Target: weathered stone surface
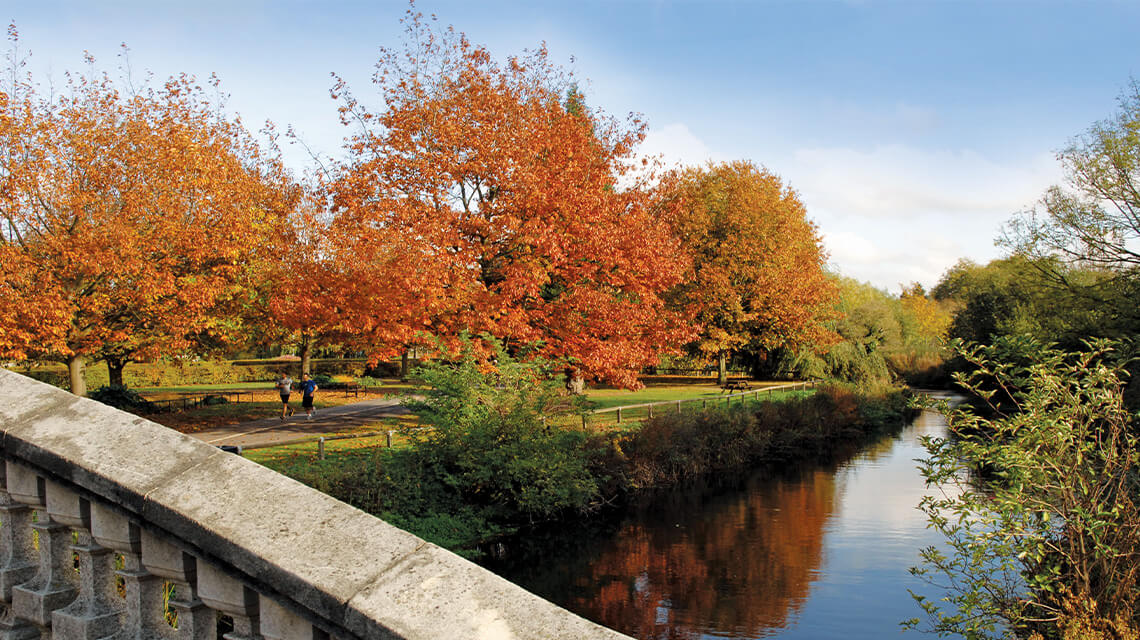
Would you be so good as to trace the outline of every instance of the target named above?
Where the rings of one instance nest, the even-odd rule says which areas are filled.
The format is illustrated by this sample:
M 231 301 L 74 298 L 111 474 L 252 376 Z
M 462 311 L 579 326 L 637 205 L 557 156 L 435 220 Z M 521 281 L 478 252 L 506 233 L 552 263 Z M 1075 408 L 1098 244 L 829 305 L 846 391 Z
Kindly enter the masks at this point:
M 0 431 L 3 448 L 9 456 L 23 460 L 61 478 L 107 498 L 133 512 L 140 512 L 145 494 L 208 458 L 226 455 L 215 448 L 156 424 L 94 401 L 79 397 L 0 368 L 0 396 L 9 400 L 0 404 Z
M 427 544 L 390 568 L 383 577 L 351 601 L 346 626 L 360 637 L 373 637 L 377 623 L 393 632 L 395 637 L 413 640 L 441 638 L 478 638 L 482 640 L 616 640 L 627 637 L 570 613 L 435 545 Z
M 91 526 L 110 547 L 135 552 L 139 545 L 137 533 L 123 527 L 122 512 L 155 537 L 174 537 L 176 546 L 196 556 L 198 579 L 216 563 L 249 587 L 273 599 L 288 599 L 292 613 L 321 622 L 337 638 L 348 632 L 367 638 L 438 638 L 611 640 L 624 637 L 567 612 L 450 553 L 268 469 L 157 425 L 0 369 L 0 396 L 11 400 L 0 404 L 0 435 L 5 454 L 53 482 L 72 483 L 91 500 Z M 152 560 L 158 571 L 183 572 L 160 558 L 177 554 L 159 554 Z M 115 514 L 99 512 L 99 501 L 113 502 Z M 37 489 L 27 485 L 25 502 L 34 501 Z M 132 603 L 127 610 L 152 608 Z
M 315 640 L 313 625 L 289 611 L 273 600 L 262 596 L 260 600 L 260 633 L 267 640 Z
M 167 530 L 177 531 L 211 556 L 244 572 L 253 584 L 286 593 L 298 603 L 326 618 L 341 619 L 345 603 L 382 573 L 385 568 L 422 545 L 423 541 L 374 517 L 244 459 L 232 455 L 216 457 L 180 476 L 177 482 L 151 492 L 143 517 Z
M 136 555 L 140 553 L 140 529 L 127 518 L 109 506 L 97 502 L 90 505 L 91 523 L 91 534 L 99 544 L 115 550 L 121 553 Z

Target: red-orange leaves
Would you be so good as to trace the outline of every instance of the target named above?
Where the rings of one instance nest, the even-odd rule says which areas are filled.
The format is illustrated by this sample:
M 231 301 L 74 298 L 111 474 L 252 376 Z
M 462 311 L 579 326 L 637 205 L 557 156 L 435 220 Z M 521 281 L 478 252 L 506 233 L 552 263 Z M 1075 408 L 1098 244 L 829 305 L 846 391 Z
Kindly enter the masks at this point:
M 402 55 L 387 51 L 379 63 L 378 84 L 387 110 L 375 114 L 350 101 L 345 108 L 370 125 L 351 141 L 351 161 L 336 189 L 339 221 L 361 244 L 409 253 L 407 267 L 417 269 L 402 298 L 420 304 L 425 316 L 404 313 L 396 323 L 430 318 L 432 331 L 444 338 L 463 331 L 491 333 L 511 347 L 529 346 L 544 356 L 567 361 L 573 371 L 626 385 L 637 384 L 632 373 L 690 335 L 685 321 L 665 308 L 660 294 L 678 283 L 685 263 L 665 225 L 648 214 L 649 192 L 631 177 L 622 178 L 630 151 L 644 134 L 641 125 L 625 126 L 587 111 L 573 84 L 548 62 L 544 48 L 497 66 L 487 51 L 450 32 L 429 37 L 417 17 L 408 32 L 421 37 Z M 394 274 L 377 270 L 372 281 L 387 281 Z
M 0 288 L 6 309 L 0 312 L 0 351 L 17 357 L 33 353 L 82 363 L 83 358 L 150 356 L 187 347 L 192 336 L 209 335 L 218 328 L 217 303 L 232 296 L 249 259 L 281 209 L 280 170 L 265 157 L 238 124 L 223 117 L 190 77 L 171 79 L 161 88 L 123 95 L 107 77 L 72 78 L 62 95 L 40 96 L 33 85 L 16 83 L 14 94 L 1 94 L 5 110 L 0 122 L 0 221 Z M 82 392 L 81 380 L 73 380 L 73 391 Z

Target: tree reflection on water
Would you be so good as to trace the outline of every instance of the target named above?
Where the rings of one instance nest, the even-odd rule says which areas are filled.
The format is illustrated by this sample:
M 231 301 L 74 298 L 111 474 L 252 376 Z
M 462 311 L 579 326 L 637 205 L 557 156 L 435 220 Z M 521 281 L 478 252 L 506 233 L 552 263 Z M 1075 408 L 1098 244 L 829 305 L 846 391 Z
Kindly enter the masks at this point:
M 810 586 L 821 565 L 825 526 L 836 508 L 836 488 L 832 470 L 818 469 L 782 477 L 752 477 L 745 487 L 735 486 L 729 490 L 695 489 L 658 498 L 642 506 L 614 531 L 587 540 L 567 538 L 556 542 L 557 558 L 511 549 L 505 557 L 489 562 L 490 567 L 538 594 L 603 625 L 641 639 L 693 639 L 710 632 L 746 637 L 765 636 L 765 630 L 784 627 L 808 596 Z

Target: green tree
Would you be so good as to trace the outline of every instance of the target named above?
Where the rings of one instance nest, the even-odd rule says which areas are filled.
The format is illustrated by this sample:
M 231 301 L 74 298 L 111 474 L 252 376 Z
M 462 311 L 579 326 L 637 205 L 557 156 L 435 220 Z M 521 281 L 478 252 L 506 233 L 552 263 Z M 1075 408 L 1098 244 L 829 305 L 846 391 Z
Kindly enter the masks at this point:
M 1140 289 L 1140 139 L 1140 84 L 1133 81 L 1120 97 L 1117 114 L 1093 125 L 1058 154 L 1064 173 L 1064 182 L 1048 189 L 1036 207 L 1019 214 L 1008 223 L 998 242 L 1032 261 L 1046 282 L 1070 296 L 1081 298 L 1100 309 L 1100 334 L 1135 334 L 1140 326 L 1140 314 L 1133 300 Z M 1086 276 L 1091 272 L 1098 276 L 1091 279 Z
M 945 592 L 939 598 L 913 594 L 927 616 L 930 628 L 940 636 L 959 635 L 969 638 L 1022 637 L 1035 633 L 1051 638 L 1136 638 L 1140 609 L 1140 448 L 1131 427 L 1134 417 L 1122 404 L 1127 351 L 1106 341 L 1089 342 L 1081 352 L 1064 352 L 1023 337 L 999 337 L 993 346 L 954 346 L 974 369 L 956 377 L 983 409 L 939 407 L 949 420 L 950 437 L 924 439 L 929 456 L 920 467 L 929 485 L 940 490 L 920 502 L 932 528 L 944 535 L 946 545 L 922 550 L 924 565 L 911 571 Z M 923 624 L 918 617 L 905 623 L 912 628 Z
M 1055 342 L 1069 349 L 1078 349 L 1087 337 L 1123 337 L 1128 332 L 1121 332 L 1112 319 L 1112 310 L 1069 287 L 1060 287 L 1045 273 L 1050 272 L 1061 275 L 1067 281 L 1086 289 L 1104 285 L 1107 276 L 1102 270 L 1079 265 L 1065 265 L 1052 258 L 1030 258 L 1020 254 L 981 265 L 963 259 L 949 270 L 931 292 L 935 299 L 953 304 L 957 308 L 948 336 L 967 341 L 988 344 L 1000 336 L 1027 335 L 1044 342 Z
M 1014 218 L 1008 226 L 1003 241 L 1008 246 L 1031 257 L 1058 257 L 1064 262 L 1097 265 L 1131 275 L 1140 264 L 1136 243 L 1140 238 L 1140 85 L 1134 81 L 1119 99 L 1120 110 L 1110 118 L 1096 123 L 1058 154 L 1065 176 L 1065 184 L 1050 187 L 1036 207 Z
M 887 293 L 869 284 L 839 276 L 831 276 L 838 296 L 833 315 L 824 327 L 838 336 L 839 340 L 826 345 L 812 345 L 794 350 L 787 349 L 779 351 L 767 360 L 753 360 L 749 364 L 757 376 L 785 376 L 832 379 L 863 384 L 889 382 L 891 375 L 887 365 L 886 355 L 902 346 L 902 332 L 899 302 Z

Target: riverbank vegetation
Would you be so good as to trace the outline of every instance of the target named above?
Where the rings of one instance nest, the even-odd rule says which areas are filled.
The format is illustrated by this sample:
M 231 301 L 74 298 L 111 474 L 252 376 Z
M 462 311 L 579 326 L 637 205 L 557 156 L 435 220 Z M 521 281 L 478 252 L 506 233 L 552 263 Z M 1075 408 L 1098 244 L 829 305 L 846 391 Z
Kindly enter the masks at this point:
M 427 390 L 423 399 L 408 402 L 424 428 L 406 431 L 410 446 L 320 461 L 303 456 L 271 463 L 278 470 L 446 547 L 469 553 L 480 542 L 530 524 L 586 517 L 618 504 L 639 491 L 671 487 L 710 474 L 734 474 L 761 464 L 778 464 L 827 452 L 889 425 L 902 425 L 908 402 L 896 389 L 883 388 L 874 393 L 858 393 L 850 388 L 832 385 L 806 397 L 660 415 L 631 430 L 582 430 L 578 420 L 560 421 L 542 418 L 584 410 L 579 397 L 567 395 L 559 382 L 551 378 L 549 362 L 517 360 L 499 346 L 490 360 L 479 357 L 469 343 L 457 357 L 424 367 L 420 374 Z
M 954 300 L 958 309 L 949 335 L 973 342 L 958 344 L 952 366 L 961 387 L 972 394 L 972 402 L 960 409 L 943 408 L 951 426 L 951 437 L 926 442 L 930 456 L 922 465 L 929 483 L 942 491 L 922 502 L 932 527 L 944 534 L 946 546 L 926 549 L 916 573 L 930 579 L 938 595 L 916 594 L 931 631 L 969 638 L 1024 637 L 1069 640 L 1131 639 L 1140 637 L 1140 468 L 1136 337 L 1140 331 L 1134 296 L 1140 281 L 1135 243 L 1140 233 L 1140 85 L 1133 83 L 1121 98 L 1119 113 L 1094 125 L 1059 154 L 1066 182 L 1048 190 L 1037 206 L 1014 217 L 1000 241 L 1014 254 L 984 266 L 962 261 L 934 289 L 935 298 Z
M 935 633 L 974 639 L 1005 636 L 1076 639 L 1135 638 L 1140 631 L 1140 453 L 1134 414 L 1124 407 L 1125 365 L 1134 358 L 1133 348 L 1101 341 L 1088 343 L 1083 351 L 1073 353 L 1046 347 L 1028 338 L 1001 338 L 992 347 L 960 347 L 958 353 L 973 369 L 959 381 L 983 407 L 943 408 L 955 437 L 925 440 L 929 456 L 921 467 L 927 482 L 941 490 L 920 503 L 932 526 L 944 536 L 948 546 L 923 549 L 923 566 L 912 570 L 946 592 L 940 599 L 914 593 Z M 917 618 L 907 625 L 920 626 Z

